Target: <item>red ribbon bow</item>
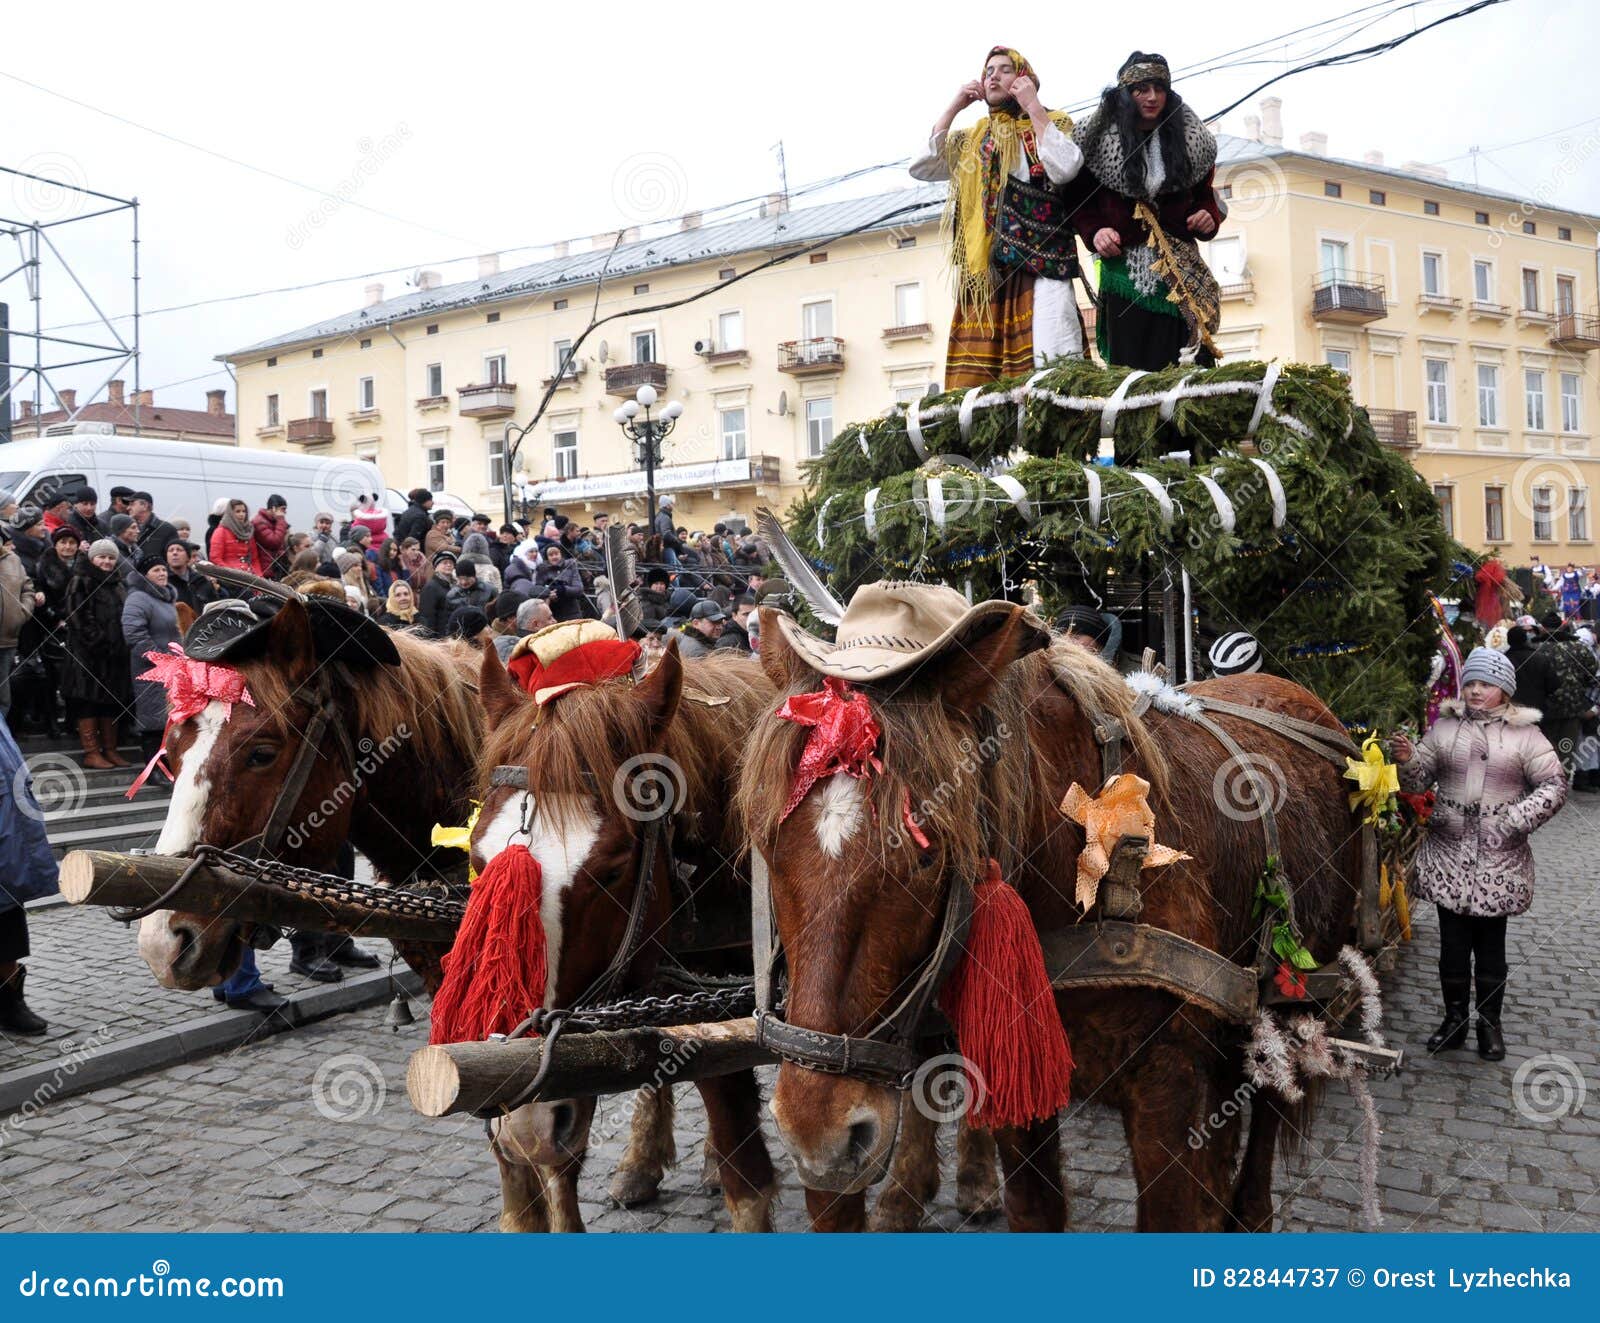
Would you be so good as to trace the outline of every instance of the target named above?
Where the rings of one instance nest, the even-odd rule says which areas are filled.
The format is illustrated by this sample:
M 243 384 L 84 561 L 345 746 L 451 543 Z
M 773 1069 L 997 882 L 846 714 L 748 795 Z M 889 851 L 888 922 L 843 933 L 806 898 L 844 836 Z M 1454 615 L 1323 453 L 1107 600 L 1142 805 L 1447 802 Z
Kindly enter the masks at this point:
M 777 717 L 811 728 L 780 822 L 786 819 L 818 779 L 841 771 L 863 781 L 883 767 L 875 752 L 882 733 L 865 698 L 855 694 L 848 682 L 834 677 L 826 677 L 821 691 L 789 697 L 778 711 Z
M 169 716 L 160 747 L 127 792 L 126 798 L 132 798 L 159 765 L 171 780 L 172 774 L 163 762 L 166 738 L 173 727 L 202 712 L 211 701 L 221 701 L 229 711 L 236 702 L 255 706 L 242 673 L 232 668 L 208 663 L 189 658 L 179 643 L 171 643 L 169 653 L 147 652 L 144 658 L 152 663 L 151 668 L 135 678 L 161 683 L 166 690 Z

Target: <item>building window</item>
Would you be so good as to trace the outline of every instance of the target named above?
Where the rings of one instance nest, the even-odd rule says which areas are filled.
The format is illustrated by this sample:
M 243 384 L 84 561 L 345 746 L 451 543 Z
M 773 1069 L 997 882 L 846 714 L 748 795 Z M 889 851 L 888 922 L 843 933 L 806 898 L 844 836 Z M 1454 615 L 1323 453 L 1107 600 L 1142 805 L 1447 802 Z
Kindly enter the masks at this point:
M 1475 211 L 1474 218 L 1476 224 L 1487 226 L 1490 222 L 1489 212 L 1484 211 Z
M 723 460 L 735 460 L 747 458 L 747 433 L 746 410 L 741 407 L 721 410 L 719 416 L 721 443 L 721 455 Z
M 1342 184 L 1331 181 L 1325 181 L 1324 186 L 1324 195 L 1331 198 L 1338 198 L 1342 197 Z
M 1581 430 L 1580 406 L 1580 374 L 1572 372 L 1561 372 L 1559 378 L 1562 426 L 1563 432 L 1575 433 Z
M 578 433 L 574 431 L 555 432 L 553 439 L 554 476 L 556 480 L 568 480 L 578 477 Z
M 1546 431 L 1545 392 L 1545 374 L 1542 370 L 1524 369 L 1525 397 L 1525 425 L 1528 430 L 1537 431 Z
M 1386 193 L 1382 190 L 1373 189 L 1369 191 L 1369 204 L 1377 206 L 1386 206 Z
M 312 350 L 311 355 L 312 359 L 321 359 L 323 356 L 323 349 L 319 347 Z
M 502 488 L 506 482 L 506 444 L 504 436 L 487 438 L 487 448 L 489 464 L 488 483 L 489 488 Z
M 828 252 L 812 253 L 809 258 L 809 263 L 814 265 L 826 263 L 828 259 Z
M 269 427 L 276 427 L 280 424 L 279 395 L 269 393 L 266 397 L 265 412 L 265 425 Z
M 919 384 L 898 386 L 894 390 L 894 403 L 903 404 L 909 407 L 914 406 L 927 396 L 938 393 L 937 383 L 917 383 Z
M 656 362 L 656 346 L 655 331 L 633 332 L 632 339 L 633 363 L 638 364 L 651 364 Z
M 1487 541 L 1496 542 L 1505 541 L 1504 508 L 1504 488 L 1500 486 L 1485 486 L 1484 491 L 1485 536 Z
M 569 338 L 554 341 L 553 348 L 553 374 L 560 375 L 570 378 L 576 376 L 576 362 L 569 363 L 567 360 L 572 353 L 572 342 Z
M 896 239 L 896 244 L 897 248 L 904 249 L 908 249 L 916 247 L 918 239 L 914 236 L 902 236 Z M 1228 194 L 1225 186 L 1224 191 L 1224 196 Z
M 1535 486 L 1532 490 L 1532 537 L 1535 542 L 1547 542 L 1553 540 L 1553 489 L 1548 486 Z
M 491 324 L 499 322 L 501 315 L 499 311 L 493 311 L 486 314 L 486 322 Z
M 1494 276 L 1492 262 L 1477 259 L 1474 263 L 1474 300 L 1480 303 L 1494 303 Z
M 1444 294 L 1443 275 L 1443 267 L 1444 259 L 1442 254 L 1430 252 L 1423 252 L 1422 259 L 1423 291 L 1425 295 L 1440 296 Z
M 278 361 L 276 357 L 269 357 L 266 361 L 266 367 L 276 367 Z
M 807 341 L 831 340 L 834 334 L 834 308 L 831 300 L 815 301 L 802 304 L 802 336 Z
M 1583 487 L 1568 488 L 1568 542 L 1584 542 L 1589 540 L 1587 520 L 1587 489 Z
M 1445 424 L 1449 422 L 1448 399 L 1449 366 L 1446 360 L 1428 359 L 1425 364 L 1426 421 L 1437 424 Z
M 808 453 L 812 458 L 822 455 L 834 436 L 833 403 L 831 398 L 807 400 L 806 405 L 806 418 L 808 445 Z
M 359 348 L 362 350 L 366 350 L 371 348 L 372 344 L 371 338 L 362 338 L 359 342 Z
M 1325 362 L 1348 379 L 1352 375 L 1351 356 L 1350 351 L 1338 349 L 1326 349 L 1325 354 Z
M 554 299 L 552 306 L 553 310 L 557 311 L 566 310 L 568 307 L 568 300 L 564 298 Z
M 1345 242 L 1325 239 L 1320 242 L 1321 276 L 1323 280 L 1341 280 L 1347 278 L 1350 269 L 1348 257 L 1349 247 Z
M 1424 200 L 1423 205 L 1423 210 L 1425 215 L 1438 216 L 1440 213 L 1440 207 L 1438 202 L 1433 200 Z
M 327 409 L 328 405 L 326 389 L 318 389 L 310 391 L 309 398 L 309 416 L 313 419 L 326 419 L 328 415 Z
M 634 295 L 641 295 L 648 294 L 650 287 L 648 283 L 638 283 L 633 286 L 633 291 Z
M 427 398 L 437 399 L 444 397 L 442 369 L 442 364 L 438 363 L 426 365 L 425 372 L 426 379 L 425 388 L 425 394 Z
M 438 324 L 430 324 L 425 327 L 425 334 L 430 336 L 438 333 L 439 328 Z
M 427 485 L 430 491 L 442 491 L 445 486 L 445 448 L 441 445 L 429 445 L 425 451 L 425 459 L 427 475 Z
M 1479 363 L 1476 369 L 1478 404 L 1478 422 L 1480 427 L 1492 428 L 1499 426 L 1498 399 L 1499 367 L 1493 364 Z
M 1540 306 L 1539 272 L 1535 269 L 1523 268 L 1521 274 L 1522 308 L 1527 311 L 1538 311 Z
M 1572 237 L 1572 232 L 1570 227 L 1560 226 L 1558 229 L 1558 239 L 1562 241 L 1570 241 Z
M 1432 489 L 1439 508 L 1441 519 L 1446 535 L 1452 538 L 1455 534 L 1454 507 L 1454 487 L 1447 484 L 1435 484 Z
M 371 376 L 358 377 L 357 388 L 357 410 L 363 412 L 369 412 L 376 410 L 375 397 L 375 379 Z
M 925 320 L 922 287 L 919 281 L 897 284 L 894 288 L 894 325 L 899 326 L 909 326 L 922 324 Z
M 1522 232 L 1528 235 L 1532 235 L 1536 234 L 1536 222 L 1529 220 L 1525 220 L 1522 224 Z
M 1567 317 L 1572 316 L 1576 310 L 1576 290 L 1574 277 L 1568 276 L 1557 276 L 1555 284 L 1555 311 L 1558 316 Z
M 745 349 L 745 338 L 742 312 L 735 310 L 718 314 L 715 346 L 717 351 L 724 352 L 739 351 Z
M 733 279 L 736 274 L 736 268 L 723 268 L 719 270 L 718 279 L 722 281 Z
M 485 384 L 500 385 L 507 383 L 507 357 L 503 354 L 486 356 L 484 360 Z

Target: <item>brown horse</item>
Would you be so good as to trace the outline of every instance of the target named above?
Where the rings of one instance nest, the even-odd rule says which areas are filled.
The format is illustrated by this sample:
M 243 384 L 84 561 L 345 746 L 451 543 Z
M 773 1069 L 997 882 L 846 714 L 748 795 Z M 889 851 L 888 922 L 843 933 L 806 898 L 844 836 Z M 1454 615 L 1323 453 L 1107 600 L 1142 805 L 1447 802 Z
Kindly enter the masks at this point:
M 1223 783 L 1238 770 L 1212 736 L 1183 717 L 1153 710 L 1141 718 L 1121 677 L 1095 657 L 1048 635 L 1019 608 L 894 683 L 861 686 L 882 731 L 879 772 L 866 788 L 843 774 L 819 781 L 787 820 L 780 817 L 807 732 L 767 711 L 752 733 L 738 800 L 752 843 L 768 860 L 775 917 L 789 965 L 788 1022 L 828 1033 L 866 1034 L 905 995 L 929 956 L 952 879 L 976 879 L 987 858 L 995 858 L 1043 931 L 1083 921 L 1073 880 L 1084 835 L 1057 807 L 1073 781 L 1097 791 L 1105 777 L 1090 713 L 1120 719 L 1130 734 L 1125 768 L 1152 782 L 1159 840 L 1193 857 L 1145 878 L 1143 922 L 1165 927 L 1247 966 L 1255 957 L 1254 890 L 1267 856 L 1256 816 L 1226 804 Z M 1239 1125 L 1233 1120 L 1197 1148 L 1188 1136 L 1243 1085 L 1245 1030 L 1153 988 L 1060 991 L 1056 999 L 1075 1059 L 1074 1096 L 1119 1108 L 1132 1155 L 1140 1230 L 1270 1229 L 1274 1153 L 1280 1127 L 1304 1119 L 1273 1094 L 1256 1093 L 1242 1169 L 1235 1179 Z M 772 1112 L 804 1182 L 814 1224 L 861 1227 L 863 1189 L 887 1167 L 902 1109 L 909 1125 L 927 1125 L 891 1088 L 784 1063 L 780 1068 Z M 1294 881 L 1296 916 L 1306 944 L 1320 961 L 1332 958 L 1347 932 L 1357 891 L 1359 835 L 1353 830 L 1338 769 L 1321 757 L 1240 718 L 1215 718 L 1271 775 L 1295 810 L 1280 816 L 1283 873 Z M 1055 1116 L 1024 1129 L 998 1131 L 1007 1218 L 1012 1229 L 1061 1230 L 1068 1219 Z M 1291 682 L 1257 674 L 1206 682 L 1192 691 L 1341 729 L 1323 703 Z M 822 684 L 764 610 L 762 662 L 783 695 L 815 692 Z M 927 850 L 906 839 L 901 806 L 915 804 Z
M 646 821 L 671 815 L 674 857 L 693 866 L 693 908 L 701 915 L 749 911 L 748 877 L 741 865 L 742 843 L 731 814 L 732 779 L 745 733 L 774 699 L 772 686 L 751 660 L 727 654 L 685 664 L 671 642 L 657 665 L 637 684 L 625 677 L 571 690 L 543 709 L 536 724 L 534 701 L 511 679 L 492 648 L 484 651 L 479 689 L 489 726 L 481 779 L 497 764 L 527 768 L 527 789 L 486 786 L 471 848 L 478 868 L 522 834 L 542 869 L 540 908 L 547 936 L 548 974 L 545 1009 L 567 1008 L 610 967 L 624 940 L 641 865 L 656 870 L 644 940 L 615 990 L 621 995 L 642 988 L 655 972 L 675 910 L 687 902 L 668 883 L 664 841 L 654 861 L 639 860 Z M 752 1070 L 697 1082 L 709 1123 L 708 1162 L 713 1158 L 735 1231 L 769 1231 L 776 1181 L 760 1128 L 758 1087 Z M 496 1142 L 534 1163 L 576 1173 L 584 1158 L 595 1098 L 533 1103 L 502 1123 Z M 670 1126 L 659 1157 L 670 1161 Z M 656 1103 L 670 1114 L 670 1095 Z
M 430 840 L 432 825 L 467 821 L 483 738 L 482 709 L 475 694 L 480 654 L 466 643 L 431 641 L 400 631 L 392 636 L 401 664 L 353 671 L 339 662 L 323 663 L 332 675 L 338 711 L 367 770 L 346 768 L 331 742 L 313 768 L 280 854 L 287 862 L 326 872 L 335 867 L 339 845 L 346 840 L 368 857 L 381 880 L 429 875 L 435 856 Z M 272 619 L 264 654 L 235 664 L 245 677 L 255 706 L 213 704 L 166 735 L 166 759 L 176 778 L 157 852 L 184 855 L 201 841 L 230 847 L 261 832 L 285 782 L 307 726 L 308 710 L 301 693 L 315 666 L 309 619 L 298 602 L 287 602 Z M 237 969 L 246 936 L 243 925 L 228 918 L 162 910 L 141 921 L 140 952 L 162 986 L 192 990 L 221 983 Z M 502 1180 L 504 1230 L 547 1230 L 550 1218 L 543 1187 L 550 1184 L 557 1216 L 577 1199 L 556 1175 L 547 1180 L 497 1150 Z M 657 1100 L 646 1098 L 635 1115 L 630 1151 L 616 1181 L 644 1198 L 663 1174 L 657 1152 L 663 1127 L 670 1143 L 670 1117 L 663 1120 Z M 440 984 L 445 945 L 417 943 L 396 947 L 432 995 Z M 442 857 L 447 866 L 460 857 L 453 850 Z

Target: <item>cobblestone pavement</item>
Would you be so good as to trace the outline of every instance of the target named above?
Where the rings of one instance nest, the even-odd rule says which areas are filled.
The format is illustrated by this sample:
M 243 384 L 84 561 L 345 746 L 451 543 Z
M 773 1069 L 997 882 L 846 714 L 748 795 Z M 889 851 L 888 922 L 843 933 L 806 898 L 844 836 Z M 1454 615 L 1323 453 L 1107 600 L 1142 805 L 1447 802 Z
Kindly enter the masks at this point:
M 381 1007 L 344 1015 L 220 1056 L 146 1075 L 0 1121 L 0 1230 L 138 1230 L 463 1231 L 494 1228 L 499 1187 L 479 1122 L 428 1121 L 413 1114 L 404 1095 L 405 1060 L 426 1038 L 426 1019 L 397 1035 L 381 1027 Z M 1593 846 L 1600 834 L 1600 801 L 1577 795 L 1570 807 L 1535 838 L 1540 877 L 1534 909 L 1511 926 L 1512 972 L 1505 1019 L 1511 1054 L 1503 1064 L 1482 1063 L 1470 1050 L 1429 1061 L 1420 1045 L 1438 1019 L 1436 920 L 1430 911 L 1416 915 L 1416 938 L 1384 980 L 1389 1038 L 1408 1052 L 1404 1074 L 1373 1084 L 1384 1124 L 1379 1187 L 1389 1230 L 1600 1230 L 1600 1127 L 1583 1095 L 1600 1084 L 1595 1032 L 1600 996 Z M 591 1230 L 709 1230 L 727 1226 L 719 1195 L 698 1187 L 703 1116 L 693 1090 L 681 1089 L 677 1130 L 680 1159 L 656 1204 L 632 1211 L 608 1207 L 604 1194 L 627 1131 L 628 1099 L 606 1100 L 596 1114 L 595 1150 L 579 1190 Z M 1359 1230 L 1359 1113 L 1342 1086 L 1334 1086 L 1316 1117 L 1299 1160 L 1279 1163 L 1281 1225 L 1292 1230 Z M 1118 1118 L 1102 1108 L 1073 1106 L 1064 1125 L 1076 1230 L 1131 1229 L 1134 1188 Z M 803 1199 L 784 1162 L 786 1177 L 777 1213 L 780 1230 L 804 1229 Z M 966 1229 L 947 1186 L 929 1220 L 941 1230 Z M 105 971 L 106 950 L 95 944 L 91 958 Z

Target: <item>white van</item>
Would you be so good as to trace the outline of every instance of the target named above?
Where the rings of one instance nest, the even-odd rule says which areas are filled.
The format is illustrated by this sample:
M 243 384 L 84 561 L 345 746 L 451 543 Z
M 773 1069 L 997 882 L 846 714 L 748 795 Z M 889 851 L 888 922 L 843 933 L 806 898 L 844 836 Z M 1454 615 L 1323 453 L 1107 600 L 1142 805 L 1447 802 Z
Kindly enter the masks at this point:
M 68 435 L 52 435 L 0 445 L 0 485 L 21 503 L 45 507 L 55 493 L 67 493 L 86 485 L 95 489 L 101 510 L 108 506 L 110 488 L 120 485 L 152 494 L 155 512 L 165 520 L 187 519 L 197 540 L 202 538 L 214 503 L 221 498 L 244 500 L 253 516 L 273 493 L 285 497 L 291 527 L 309 530 L 318 511 L 326 511 L 341 521 L 363 494 L 376 493 L 382 498 L 387 489 L 377 465 L 350 457 L 323 457 L 241 448 L 230 445 L 150 439 L 116 435 L 108 423 L 79 422 Z

